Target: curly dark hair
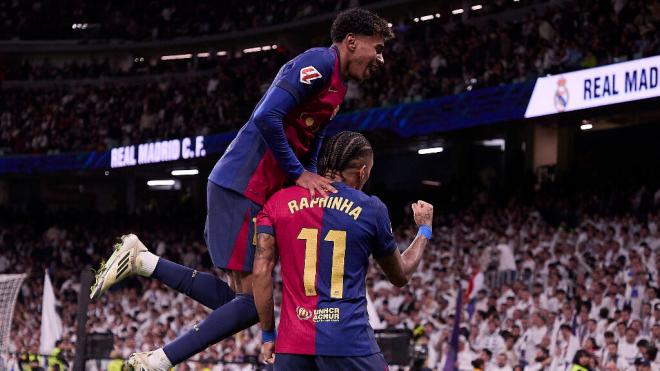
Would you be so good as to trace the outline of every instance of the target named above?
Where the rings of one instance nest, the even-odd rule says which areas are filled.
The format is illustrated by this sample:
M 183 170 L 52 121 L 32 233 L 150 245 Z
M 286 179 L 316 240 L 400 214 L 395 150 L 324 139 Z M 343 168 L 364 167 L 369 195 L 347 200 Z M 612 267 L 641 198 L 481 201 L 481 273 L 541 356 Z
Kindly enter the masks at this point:
M 355 161 L 374 153 L 370 143 L 365 136 L 356 132 L 344 131 L 337 134 L 325 141 L 318 159 L 318 173 L 321 175 L 332 175 L 340 173 L 345 170 L 359 165 Z
M 350 33 L 367 36 L 380 35 L 386 40 L 392 38 L 394 35 L 387 21 L 370 11 L 358 8 L 353 8 L 344 11 L 338 14 L 333 23 L 331 29 L 331 38 L 333 42 L 340 42 Z

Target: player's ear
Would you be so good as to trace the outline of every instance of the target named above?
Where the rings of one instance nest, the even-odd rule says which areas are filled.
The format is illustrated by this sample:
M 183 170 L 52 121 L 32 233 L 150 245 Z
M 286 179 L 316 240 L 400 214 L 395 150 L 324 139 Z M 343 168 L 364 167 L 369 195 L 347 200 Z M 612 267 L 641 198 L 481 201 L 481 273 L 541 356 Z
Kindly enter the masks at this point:
M 348 48 L 351 52 L 354 52 L 356 50 L 357 46 L 357 39 L 354 33 L 348 33 L 345 38 L 346 44 Z
M 363 184 L 366 179 L 367 173 L 367 165 L 365 164 L 364 166 L 363 164 L 359 171 L 359 174 L 360 180 Z

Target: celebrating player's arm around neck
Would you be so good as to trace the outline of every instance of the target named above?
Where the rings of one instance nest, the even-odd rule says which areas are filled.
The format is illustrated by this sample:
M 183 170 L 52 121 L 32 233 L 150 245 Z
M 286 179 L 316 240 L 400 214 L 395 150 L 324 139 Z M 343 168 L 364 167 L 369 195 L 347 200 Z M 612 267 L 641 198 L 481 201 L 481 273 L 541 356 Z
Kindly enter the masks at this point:
M 402 255 L 396 247 L 386 206 L 377 197 L 365 195 L 361 190 L 369 177 L 374 162 L 372 146 L 363 135 L 353 132 L 341 132 L 326 141 L 318 160 L 318 171 L 337 189 L 337 193 L 324 197 L 312 195 L 308 190 L 296 186 L 283 189 L 270 198 L 257 218 L 257 245 L 253 269 L 253 292 L 263 332 L 262 357 L 268 362 L 275 362 L 275 370 L 340 370 L 344 369 L 381 370 L 388 368 L 376 342 L 367 317 L 365 280 L 370 256 L 374 256 L 391 282 L 399 287 L 406 284 L 419 263 L 431 234 L 433 206 L 423 201 L 413 203 L 414 218 L 420 229 L 417 237 Z M 282 303 L 280 315 L 279 334 L 275 335 L 275 326 L 272 273 L 279 257 L 281 267 L 282 289 Z

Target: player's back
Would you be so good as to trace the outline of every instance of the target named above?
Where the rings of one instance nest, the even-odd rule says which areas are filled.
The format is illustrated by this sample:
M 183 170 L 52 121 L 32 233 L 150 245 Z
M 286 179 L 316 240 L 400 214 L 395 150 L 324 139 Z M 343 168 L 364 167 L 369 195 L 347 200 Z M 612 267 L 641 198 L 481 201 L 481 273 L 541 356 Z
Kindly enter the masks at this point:
M 333 183 L 339 192 L 326 198 L 311 197 L 308 191 L 300 187 L 291 187 L 278 192 L 267 202 L 264 212 L 268 214 L 272 223 L 280 257 L 283 286 L 283 296 L 276 353 L 308 354 L 338 356 L 363 356 L 379 352 L 367 315 L 365 279 L 370 255 L 380 256 L 392 251 L 395 244 L 382 242 L 383 228 L 391 235 L 386 207 L 375 197 L 371 197 L 342 183 Z

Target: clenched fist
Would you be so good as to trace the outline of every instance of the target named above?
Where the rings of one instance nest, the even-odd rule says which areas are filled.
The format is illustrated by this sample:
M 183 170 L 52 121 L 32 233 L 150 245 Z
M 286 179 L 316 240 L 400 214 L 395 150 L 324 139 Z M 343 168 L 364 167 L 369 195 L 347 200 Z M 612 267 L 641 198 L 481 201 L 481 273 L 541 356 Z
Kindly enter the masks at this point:
M 412 204 L 412 208 L 415 222 L 418 227 L 423 224 L 432 227 L 433 215 L 433 205 L 424 201 L 420 200 Z

